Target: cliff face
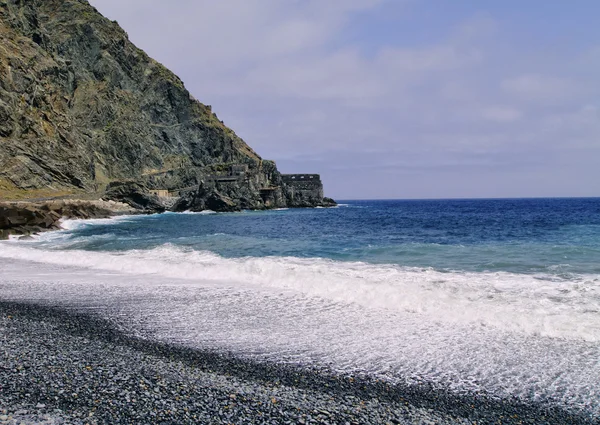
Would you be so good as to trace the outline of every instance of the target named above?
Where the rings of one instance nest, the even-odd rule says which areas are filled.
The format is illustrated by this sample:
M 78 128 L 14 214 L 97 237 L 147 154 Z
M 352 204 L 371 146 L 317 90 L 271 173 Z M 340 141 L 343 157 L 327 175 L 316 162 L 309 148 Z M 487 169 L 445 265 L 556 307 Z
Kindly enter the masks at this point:
M 105 18 L 84 0 L 0 0 L 0 197 L 41 196 L 86 193 L 102 193 L 111 182 L 136 181 L 148 188 L 174 190 L 198 186 L 201 182 L 228 174 L 232 166 L 246 166 L 245 178 L 225 191 L 238 205 L 265 206 L 265 196 L 261 196 L 260 189 L 284 186 L 274 163 L 264 161 L 241 139 L 220 121 L 210 108 L 194 99 L 179 78 L 132 44 L 118 24 Z M 272 202 L 273 206 L 283 206 L 286 198 L 282 193 Z

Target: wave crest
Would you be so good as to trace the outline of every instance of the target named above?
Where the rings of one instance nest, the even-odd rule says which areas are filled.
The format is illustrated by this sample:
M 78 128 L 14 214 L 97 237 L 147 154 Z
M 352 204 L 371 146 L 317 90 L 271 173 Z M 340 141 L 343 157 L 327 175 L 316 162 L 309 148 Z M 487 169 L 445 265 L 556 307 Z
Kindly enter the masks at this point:
M 196 251 L 167 244 L 150 250 L 133 250 L 113 253 L 72 250 L 67 251 L 45 250 L 13 243 L 0 244 L 1 257 L 119 272 L 139 275 L 152 274 L 171 279 L 224 282 L 229 285 L 262 287 L 285 291 L 292 291 L 341 303 L 357 304 L 372 310 L 393 311 L 423 315 L 433 321 L 490 326 L 506 331 L 561 338 L 600 341 L 600 323 L 597 319 L 600 309 L 600 277 L 593 275 L 576 275 L 571 280 L 553 281 L 542 275 L 528 275 L 503 272 L 442 272 L 427 268 L 404 267 L 391 265 L 376 265 L 359 262 L 344 262 L 317 258 L 263 257 L 225 258 L 208 251 Z

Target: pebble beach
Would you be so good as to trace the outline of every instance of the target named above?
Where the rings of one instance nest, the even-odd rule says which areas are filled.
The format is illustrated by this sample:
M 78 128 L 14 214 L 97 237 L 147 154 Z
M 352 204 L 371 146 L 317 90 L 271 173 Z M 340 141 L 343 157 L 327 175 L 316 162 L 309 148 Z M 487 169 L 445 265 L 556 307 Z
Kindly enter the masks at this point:
M 295 366 L 252 362 L 228 354 L 189 349 L 132 337 L 117 330 L 109 321 L 71 311 L 40 305 L 1 302 L 0 307 L 0 424 L 104 424 L 153 423 L 176 424 L 196 423 L 207 424 L 594 424 L 594 419 L 556 408 L 524 404 L 515 400 L 497 400 L 483 394 L 458 396 L 426 385 L 409 387 L 396 386 L 364 377 L 337 376 L 324 370 L 311 370 Z

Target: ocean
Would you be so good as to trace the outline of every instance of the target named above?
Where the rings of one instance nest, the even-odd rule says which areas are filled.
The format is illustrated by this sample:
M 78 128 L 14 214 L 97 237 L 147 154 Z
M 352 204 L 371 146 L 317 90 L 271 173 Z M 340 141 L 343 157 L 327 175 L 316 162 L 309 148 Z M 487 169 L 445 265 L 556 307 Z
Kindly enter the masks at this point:
M 117 217 L 111 219 L 63 222 L 65 230 L 43 234 L 32 240 L 13 240 L 0 243 L 0 298 L 5 301 L 34 302 L 81 311 L 107 318 L 127 333 L 170 343 L 225 352 L 252 359 L 322 368 L 343 374 L 368 376 L 406 384 L 425 382 L 458 393 L 484 392 L 492 396 L 560 406 L 600 418 L 600 198 L 572 199 L 424 200 L 344 201 L 336 208 L 294 209 L 232 213 L 191 213 Z

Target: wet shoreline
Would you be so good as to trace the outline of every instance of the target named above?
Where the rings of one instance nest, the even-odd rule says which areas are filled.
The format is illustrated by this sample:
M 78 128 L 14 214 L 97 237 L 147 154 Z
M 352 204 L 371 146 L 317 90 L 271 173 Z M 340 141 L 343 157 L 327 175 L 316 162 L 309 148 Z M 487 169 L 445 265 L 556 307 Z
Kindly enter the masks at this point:
M 121 332 L 107 320 L 50 306 L 0 301 L 0 366 L 0 405 L 6 412 L 0 412 L 0 423 L 169 423 L 393 423 L 485 424 L 500 421 L 504 424 L 595 424 L 597 419 L 549 405 L 526 403 L 517 400 L 495 399 L 485 394 L 456 395 L 449 391 L 434 388 L 427 383 L 417 386 L 392 385 L 366 377 L 339 376 L 327 371 L 302 368 L 298 366 L 250 361 L 230 354 L 198 350 L 131 337 Z M 43 422 L 33 419 L 37 414 L 52 417 L 55 422 Z

